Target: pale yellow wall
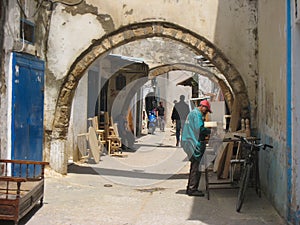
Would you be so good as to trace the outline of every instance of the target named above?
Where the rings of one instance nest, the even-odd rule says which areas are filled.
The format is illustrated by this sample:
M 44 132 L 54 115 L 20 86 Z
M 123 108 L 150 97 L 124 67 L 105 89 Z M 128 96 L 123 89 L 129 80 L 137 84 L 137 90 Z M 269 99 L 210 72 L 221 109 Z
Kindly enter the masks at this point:
M 255 1 L 242 0 L 238 1 L 232 0 L 209 0 L 171 1 L 155 0 L 142 2 L 138 0 L 129 0 L 117 1 L 105 0 L 101 1 L 91 0 L 87 0 L 84 6 L 80 5 L 75 8 L 65 6 L 61 4 L 57 4 L 52 15 L 49 40 L 49 46 L 47 55 L 48 59 L 48 68 L 54 79 L 63 79 L 66 75 L 71 65 L 80 54 L 91 45 L 94 39 L 99 39 L 104 35 L 123 26 L 134 23 L 140 23 L 148 21 L 164 21 L 176 24 L 186 28 L 204 37 L 214 44 L 219 48 L 238 70 L 241 74 L 245 82 L 250 95 L 251 104 L 254 104 L 255 92 L 255 76 L 256 72 L 255 49 L 255 22 Z M 50 103 L 53 101 L 48 99 L 47 112 L 46 117 L 50 119 L 46 126 L 50 125 L 54 115 L 55 105 Z M 57 97 L 58 93 L 49 96 L 55 101 Z
M 261 127 L 263 125 L 267 125 L 264 131 L 269 133 L 269 135 L 276 136 L 282 131 L 285 131 L 286 121 L 285 119 L 286 115 L 285 111 L 286 93 L 286 46 L 285 19 L 285 4 L 282 0 L 262 1 L 259 5 L 259 16 L 258 31 L 259 37 L 258 42 L 259 52 L 258 57 L 259 77 L 258 75 L 259 82 L 258 111 Z
M 257 114 L 258 130 L 262 137 L 262 141 L 267 141 L 274 146 L 274 150 L 270 152 L 261 151 L 261 160 L 261 181 L 263 188 L 268 190 L 268 196 L 277 208 L 282 214 L 286 214 L 287 200 L 287 161 L 286 157 L 287 153 L 286 144 L 286 57 L 286 8 L 285 1 L 279 0 L 265 0 L 258 3 L 258 77 L 257 101 L 258 109 Z
M 255 117 L 256 104 L 255 99 L 256 94 L 257 66 L 257 25 L 257 11 L 256 9 L 258 0 L 250 1 L 242 1 L 244 0 L 232 1 L 220 0 L 219 3 L 213 36 L 214 35 L 212 42 L 229 58 L 240 73 L 246 85 L 247 90 L 250 102 L 251 118 Z M 252 128 L 256 128 L 256 124 L 251 121 L 252 125 Z

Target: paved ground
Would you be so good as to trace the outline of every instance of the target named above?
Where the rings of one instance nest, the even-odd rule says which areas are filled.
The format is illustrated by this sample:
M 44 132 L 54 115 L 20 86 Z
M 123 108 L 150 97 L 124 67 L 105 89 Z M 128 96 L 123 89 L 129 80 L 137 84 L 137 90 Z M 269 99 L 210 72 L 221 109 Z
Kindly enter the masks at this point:
M 127 157 L 118 157 L 102 156 L 100 164 L 70 164 L 68 176 L 61 176 L 48 171 L 46 179 L 46 184 L 44 205 L 40 208 L 36 208 L 33 212 L 23 219 L 20 224 L 39 225 L 43 224 L 52 225 L 134 225 L 151 225 L 155 224 L 186 225 L 192 224 L 225 225 L 246 224 L 257 225 L 262 224 L 277 225 L 286 224 L 277 213 L 264 196 L 258 198 L 254 191 L 250 188 L 247 193 L 247 197 L 240 214 L 235 212 L 235 205 L 237 194 L 237 189 L 227 189 L 211 190 L 210 201 L 205 197 L 191 197 L 184 194 L 187 181 L 188 169 L 189 164 L 182 149 L 174 147 L 175 138 L 168 129 L 165 133 L 157 131 L 154 135 L 147 135 L 137 139 L 135 152 L 123 152 Z M 1 221 L 0 224 L 12 224 Z M 203 181 L 201 186 L 203 190 Z

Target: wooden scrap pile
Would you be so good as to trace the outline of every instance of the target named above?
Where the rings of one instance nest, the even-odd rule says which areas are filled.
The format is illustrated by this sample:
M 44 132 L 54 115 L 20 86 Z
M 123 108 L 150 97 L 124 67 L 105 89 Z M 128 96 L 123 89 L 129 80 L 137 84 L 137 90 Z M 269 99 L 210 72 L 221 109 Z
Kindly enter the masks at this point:
M 100 156 L 103 151 L 103 147 L 104 148 L 101 142 L 98 138 L 95 130 L 94 127 L 90 126 L 88 130 L 88 133 L 79 134 L 77 137 L 78 148 L 81 155 L 81 159 L 85 159 L 83 160 L 89 159 L 93 159 L 95 163 L 99 163 L 100 160 Z
M 103 116 L 104 116 L 103 122 L 101 123 L 98 122 L 98 117 L 96 116 L 88 119 L 90 125 L 88 129 L 88 133 L 79 134 L 77 137 L 77 143 L 79 151 L 81 155 L 81 159 L 92 159 L 95 163 L 99 163 L 100 157 L 104 150 L 106 148 L 109 155 L 114 156 L 126 157 L 126 155 L 123 155 L 121 149 L 121 139 L 118 133 L 117 124 L 113 123 L 112 119 L 110 120 L 107 112 L 104 112 Z
M 240 142 L 230 141 L 226 141 L 228 142 L 222 142 L 222 144 L 218 147 L 217 152 L 217 154 L 214 163 L 213 171 L 217 174 L 218 178 L 222 179 L 226 179 L 229 177 L 231 162 L 232 159 L 237 159 L 239 158 Z M 245 137 L 249 137 L 250 135 L 250 131 L 249 120 L 247 119 L 242 119 L 241 122 L 241 130 L 234 132 L 226 133 L 224 139 L 225 140 L 229 140 L 233 139 L 234 141 L 234 135 L 244 136 Z M 236 151 L 234 151 L 235 149 L 236 147 Z

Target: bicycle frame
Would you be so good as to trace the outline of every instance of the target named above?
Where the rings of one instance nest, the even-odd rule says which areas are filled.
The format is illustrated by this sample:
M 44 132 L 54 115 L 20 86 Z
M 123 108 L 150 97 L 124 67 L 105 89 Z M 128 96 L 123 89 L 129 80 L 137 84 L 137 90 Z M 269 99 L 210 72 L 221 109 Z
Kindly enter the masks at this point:
M 251 172 L 254 165 L 256 161 L 256 153 L 254 149 L 253 145 L 251 145 L 249 150 L 248 148 L 247 151 L 243 164 L 243 170 L 240 181 L 240 185 L 238 195 L 236 206 L 236 211 L 239 212 L 241 208 L 244 201 L 246 190 L 248 186 L 249 181 Z M 259 180 L 259 176 L 255 176 L 255 180 L 256 188 L 257 194 L 258 192 L 258 187 L 260 184 Z M 259 191 L 259 195 L 260 197 L 260 193 Z M 256 175 L 258 174 L 256 173 L 255 173 Z
M 261 148 L 266 149 L 266 147 L 273 148 L 273 146 L 265 144 L 257 144 L 248 140 L 244 137 L 243 137 L 235 135 L 233 136 L 240 139 L 242 143 L 246 144 L 246 146 L 251 148 L 247 151 L 243 165 L 243 170 L 240 181 L 240 184 L 238 196 L 236 207 L 236 212 L 240 212 L 242 206 L 244 201 L 245 197 L 246 190 L 248 186 L 250 176 L 253 166 L 255 166 L 255 178 L 256 192 L 261 198 L 260 183 L 259 177 L 258 158 L 257 153 L 260 149 Z

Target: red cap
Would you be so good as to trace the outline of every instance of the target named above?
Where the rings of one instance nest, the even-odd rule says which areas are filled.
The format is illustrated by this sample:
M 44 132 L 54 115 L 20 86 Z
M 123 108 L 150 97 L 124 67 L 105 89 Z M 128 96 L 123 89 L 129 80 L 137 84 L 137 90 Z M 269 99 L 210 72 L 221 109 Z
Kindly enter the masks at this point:
M 208 107 L 207 108 L 210 113 L 212 113 L 211 109 L 210 104 L 207 100 L 202 100 L 200 103 L 201 107 L 202 106 Z

